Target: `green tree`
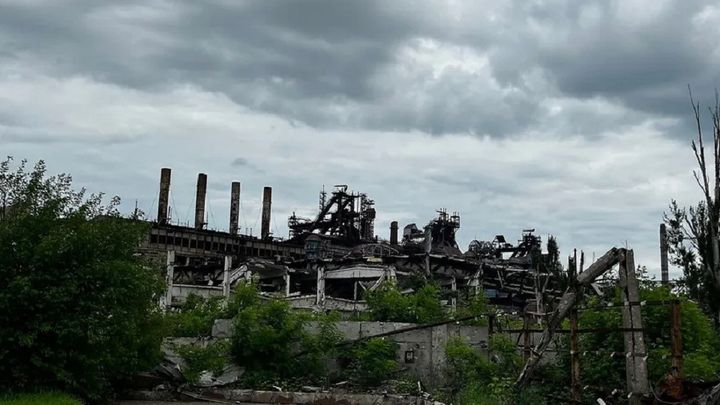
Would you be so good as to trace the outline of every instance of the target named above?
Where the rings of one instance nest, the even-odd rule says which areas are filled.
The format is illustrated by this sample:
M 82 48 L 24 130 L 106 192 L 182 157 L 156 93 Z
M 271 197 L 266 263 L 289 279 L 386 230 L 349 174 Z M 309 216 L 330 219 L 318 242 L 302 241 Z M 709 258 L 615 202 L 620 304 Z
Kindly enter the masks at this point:
M 162 289 L 161 275 L 134 254 L 147 231 L 146 227 L 137 222 L 121 218 L 117 210 L 118 197 L 104 206 L 101 195 L 86 196 L 84 190 L 73 191 L 70 176 L 64 174 L 48 177 L 42 160 L 27 172 L 25 160 L 14 168 L 10 157 L 0 167 L 0 390 L 61 389 L 92 399 L 107 396 L 112 384 L 124 376 L 152 365 L 158 359 L 162 325 L 155 300 Z
M 347 365 L 347 373 L 350 378 L 361 386 L 377 386 L 394 375 L 398 370 L 398 365 L 396 357 L 396 353 L 398 345 L 393 341 L 389 339 L 379 338 L 371 338 L 371 339 L 357 343 L 349 351 L 349 353 L 343 353 L 341 357 Z
M 691 145 L 698 167 L 693 173 L 696 181 L 703 194 L 703 199 L 695 206 L 687 208 L 679 206 L 675 200 L 671 201 L 669 212 L 663 216 L 668 228 L 668 242 L 673 264 L 681 266 L 684 271 L 684 286 L 690 296 L 703 302 L 707 311 L 712 315 L 716 326 L 720 325 L 720 271 L 720 103 L 717 96 L 715 106 L 711 111 L 713 146 L 710 165 L 706 157 L 699 103 L 695 103 L 690 93 L 690 95 L 697 131 L 697 141 L 693 140 Z
M 248 299 L 252 287 L 240 289 L 231 301 L 231 306 L 238 311 L 233 320 L 233 335 L 231 339 L 231 354 L 236 363 L 247 370 L 243 377 L 249 385 L 261 387 L 271 380 L 285 380 L 301 377 L 317 381 L 327 376 L 326 360 L 336 355 L 336 346 L 342 337 L 336 325 L 340 315 L 315 316 L 317 329 L 311 332 L 309 322 L 314 319 L 310 314 L 293 310 L 287 301 L 277 299 L 266 302 L 260 302 L 256 299 Z
M 720 344 L 720 339 L 714 332 L 712 322 L 694 302 L 671 292 L 669 288 L 641 282 L 640 298 L 644 301 L 671 301 L 679 298 L 681 305 L 681 326 L 685 376 L 690 379 L 715 380 L 720 369 L 720 358 L 714 348 Z M 618 332 L 580 334 L 580 349 L 589 351 L 582 357 L 582 383 L 598 389 L 597 394 L 601 393 L 603 387 L 609 390 L 625 384 L 625 356 L 610 356 L 611 352 L 621 353 L 625 351 L 623 334 Z M 651 382 L 657 382 L 670 371 L 671 365 L 670 349 L 671 345 L 670 314 L 671 309 L 668 305 L 642 307 L 642 320 L 645 331 L 644 337 L 648 353 L 648 371 Z M 615 329 L 622 324 L 621 307 L 605 308 L 598 298 L 592 298 L 587 305 L 600 309 L 581 311 L 579 318 L 579 328 Z M 564 370 L 569 370 L 569 351 L 562 349 Z M 613 303 L 620 304 L 620 292 L 618 287 L 615 292 Z

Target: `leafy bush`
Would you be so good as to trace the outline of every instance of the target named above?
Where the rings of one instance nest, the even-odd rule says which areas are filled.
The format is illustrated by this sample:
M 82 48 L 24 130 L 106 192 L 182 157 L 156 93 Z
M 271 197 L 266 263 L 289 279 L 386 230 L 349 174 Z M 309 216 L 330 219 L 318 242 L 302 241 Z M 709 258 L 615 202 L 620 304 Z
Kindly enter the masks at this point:
M 533 392 L 527 391 L 519 392 L 514 389 L 514 381 L 523 363 L 514 343 L 509 337 L 499 334 L 490 335 L 488 349 L 492 361 L 471 346 L 465 338 L 457 336 L 449 339 L 445 347 L 446 363 L 445 376 L 451 396 L 450 400 L 459 404 L 520 404 L 527 398 L 538 398 Z
M 311 381 L 323 379 L 327 373 L 325 360 L 334 356 L 336 344 L 341 338 L 336 326 L 337 317 L 316 317 L 319 323 L 316 333 L 311 333 L 307 330 L 308 322 L 313 319 L 312 315 L 292 310 L 288 302 L 280 300 L 274 300 L 264 303 L 244 301 L 233 321 L 234 333 L 232 339 L 231 353 L 237 364 L 246 368 L 244 378 L 249 385 L 262 386 L 265 382 L 281 379 L 290 379 L 301 376 Z
M 393 376 L 397 370 L 397 363 L 396 356 L 397 344 L 392 340 L 380 338 L 371 338 L 371 339 L 359 342 L 351 349 L 349 355 L 344 358 L 344 362 L 347 364 L 347 374 L 353 381 L 362 386 L 376 386 Z
M 522 360 L 520 356 L 516 345 L 508 336 L 499 334 L 494 334 L 489 337 L 488 346 L 489 352 L 493 355 L 497 362 L 498 370 L 498 374 L 502 376 L 514 376 L 519 372 L 522 365 Z
M 232 318 L 238 314 L 241 310 L 259 303 L 258 291 L 257 286 L 251 283 L 238 283 L 235 287 L 227 303 L 226 307 L 221 316 L 225 318 Z
M 0 390 L 57 389 L 96 399 L 107 395 L 112 383 L 124 376 L 153 365 L 159 360 L 162 335 L 162 321 L 156 304 L 164 284 L 158 271 L 135 255 L 135 250 L 148 232 L 144 224 L 121 218 L 116 209 L 119 199 L 115 198 L 107 205 L 103 205 L 101 196 L 85 197 L 84 192 L 73 191 L 70 176 L 62 175 L 47 178 L 44 162 L 39 162 L 29 174 L 23 161 L 13 173 L 8 159 L 0 165 L 0 287 Z
M 45 392 L 43 393 L 27 393 L 8 396 L 0 396 L 0 405 L 45 405 L 49 404 L 56 405 L 81 405 L 80 401 L 64 393 Z
M 451 396 L 454 398 L 458 396 L 460 392 L 468 388 L 472 390 L 471 383 L 475 383 L 484 386 L 490 382 L 493 376 L 497 374 L 497 367 L 478 351 L 471 346 L 465 338 L 458 336 L 449 339 L 445 345 L 446 365 L 445 374 L 448 385 L 451 390 Z
M 712 322 L 702 311 L 697 304 L 684 298 L 676 296 L 666 287 L 653 287 L 646 285 L 641 288 L 640 295 L 642 300 L 681 300 L 681 326 L 685 364 L 685 377 L 692 379 L 716 379 L 720 369 L 720 358 L 715 349 L 720 344 L 720 340 L 713 329 Z M 602 348 L 603 352 L 590 355 L 583 359 L 582 373 L 583 383 L 601 387 L 610 387 L 625 386 L 625 360 L 623 356 L 609 357 L 608 351 L 624 352 L 623 334 L 619 332 L 601 334 L 584 334 L 580 336 L 580 347 L 595 350 Z M 669 349 L 671 344 L 670 327 L 670 308 L 666 306 L 646 306 L 641 309 L 643 326 L 645 330 L 645 340 L 648 352 L 648 371 L 651 382 L 658 381 L 670 371 L 671 362 Z M 583 328 L 616 328 L 622 325 L 621 309 L 616 308 L 596 311 L 583 311 L 579 319 L 579 326 Z M 620 303 L 618 291 L 613 302 Z M 596 304 L 598 300 L 592 299 L 590 305 Z
M 367 292 L 365 296 L 372 320 L 379 321 L 407 322 L 412 323 L 427 323 L 439 321 L 444 319 L 448 316 L 440 301 L 440 289 L 436 284 L 427 283 L 421 286 L 413 294 L 403 295 L 394 282 L 384 282 L 373 291 Z
M 209 336 L 215 319 L 221 318 L 224 312 L 224 301 L 223 297 L 212 297 L 207 299 L 195 294 L 190 294 L 181 308 L 177 311 L 173 311 L 166 313 L 165 320 L 168 330 L 168 335 L 176 337 L 190 337 Z
M 477 326 L 488 326 L 488 320 L 486 316 L 488 309 L 487 304 L 487 300 L 484 294 L 482 292 L 471 296 L 471 297 L 459 300 L 455 318 L 463 318 L 471 316 L 475 316 L 478 318 L 462 322 L 465 324 Z
M 230 350 L 230 342 L 227 340 L 218 340 L 209 343 L 204 346 L 200 344 L 195 344 L 183 345 L 176 348 L 178 352 L 185 362 L 186 366 L 183 371 L 184 376 L 189 380 L 193 382 L 197 382 L 200 375 L 203 371 L 209 371 L 215 376 L 221 375 L 228 362 Z

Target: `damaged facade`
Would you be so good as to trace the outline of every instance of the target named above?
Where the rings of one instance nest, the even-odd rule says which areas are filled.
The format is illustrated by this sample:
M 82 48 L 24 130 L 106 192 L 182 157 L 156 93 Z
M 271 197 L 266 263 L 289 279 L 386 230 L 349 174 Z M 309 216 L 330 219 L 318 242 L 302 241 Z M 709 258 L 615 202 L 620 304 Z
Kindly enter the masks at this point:
M 391 222 L 389 240 L 384 240 L 375 235 L 375 202 L 365 194 L 349 192 L 346 185 L 337 186 L 331 193 L 321 192 L 318 213 L 314 218 L 301 218 L 294 214 L 288 219 L 289 237 L 283 240 L 270 235 L 272 188 L 264 187 L 262 207 L 262 229 L 260 237 L 239 234 L 238 230 L 240 183 L 233 182 L 230 189 L 230 215 L 229 232 L 209 230 L 204 220 L 207 176 L 202 173 L 198 176 L 194 227 L 172 225 L 168 216 L 171 170 L 163 167 L 161 174 L 158 215 L 142 248 L 143 253 L 159 257 L 166 262 L 168 283 L 166 305 L 179 305 L 190 294 L 205 296 L 228 295 L 237 283 L 254 279 L 264 296 L 285 297 L 296 308 L 321 309 L 336 309 L 342 312 L 363 311 L 366 307 L 364 293 L 376 289 L 384 280 L 393 280 L 406 292 L 411 292 L 413 283 L 419 277 L 433 280 L 442 287 L 444 303 L 453 308 L 460 299 L 483 291 L 492 304 L 522 308 L 532 303 L 540 312 L 543 299 L 560 296 L 562 289 L 562 280 L 542 266 L 545 256 L 541 252 L 541 239 L 530 229 L 523 231 L 521 239 L 514 245 L 498 234 L 492 241 L 472 241 L 465 252 L 460 249 L 455 237 L 460 225 L 460 214 L 441 210 L 423 227 L 407 223 L 399 236 L 399 223 Z

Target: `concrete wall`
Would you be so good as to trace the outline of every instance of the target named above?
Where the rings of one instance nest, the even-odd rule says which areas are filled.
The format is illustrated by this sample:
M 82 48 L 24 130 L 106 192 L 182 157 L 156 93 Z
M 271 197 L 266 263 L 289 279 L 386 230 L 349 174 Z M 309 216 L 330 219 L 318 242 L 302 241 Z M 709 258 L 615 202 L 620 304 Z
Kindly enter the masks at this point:
M 482 327 L 447 324 L 430 328 L 418 329 L 385 337 L 394 341 L 398 344 L 397 357 L 400 367 L 429 387 L 440 386 L 444 379 L 444 369 L 446 361 L 444 349 L 448 339 L 454 336 L 464 336 L 472 346 L 482 353 L 487 355 L 488 327 Z M 347 341 L 408 328 L 417 325 L 408 323 L 382 322 L 360 322 L 342 321 L 337 324 L 339 330 L 344 336 Z M 212 336 L 218 338 L 231 337 L 232 320 L 216 320 L 212 332 Z M 314 329 L 315 325 L 311 324 L 309 328 Z
M 176 305 L 180 305 L 184 303 L 189 295 L 194 294 L 202 297 L 206 299 L 215 296 L 223 296 L 223 289 L 219 286 L 205 286 L 181 284 L 172 284 L 172 304 Z

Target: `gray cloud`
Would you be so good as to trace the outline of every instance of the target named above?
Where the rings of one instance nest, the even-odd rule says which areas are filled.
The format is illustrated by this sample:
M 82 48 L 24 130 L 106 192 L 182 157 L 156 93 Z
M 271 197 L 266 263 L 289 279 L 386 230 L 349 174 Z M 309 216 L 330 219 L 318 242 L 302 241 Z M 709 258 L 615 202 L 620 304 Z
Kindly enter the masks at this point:
M 226 95 L 238 104 L 254 110 L 276 114 L 319 128 L 365 128 L 381 130 L 418 130 L 436 134 L 457 133 L 498 136 L 520 134 L 554 118 L 546 106 L 548 96 L 576 104 L 564 113 L 568 132 L 596 132 L 598 128 L 631 125 L 662 116 L 686 120 L 686 84 L 705 90 L 720 81 L 717 65 L 720 53 L 714 39 L 713 22 L 720 19 L 709 2 L 589 2 L 559 1 L 542 7 L 535 3 L 515 2 L 504 5 L 463 3 L 441 7 L 434 2 L 368 2 L 313 0 L 300 2 L 126 2 L 122 3 L 66 2 L 11 2 L 3 4 L 0 16 L 1 62 L 22 69 L 30 66 L 41 73 L 61 77 L 84 75 L 96 80 L 146 91 L 157 91 L 188 84 Z M 618 110 L 609 118 L 604 110 L 578 108 L 578 101 L 601 99 Z M 477 63 L 472 70 L 460 65 Z
M 143 1 L 116 2 L 0 0 L 0 145 L 4 154 L 48 159 L 52 170 L 72 172 L 80 185 L 123 196 L 130 210 L 136 198 L 144 211 L 153 214 L 159 167 L 173 167 L 173 219 L 190 221 L 197 172 L 209 173 L 209 207 L 213 227 L 224 228 L 230 181 L 242 181 L 242 228 L 257 228 L 262 186 L 274 186 L 274 232 L 283 235 L 288 214 L 312 215 L 317 206 L 317 193 L 323 185 L 345 184 L 371 195 L 378 202 L 378 232 L 381 236 L 391 220 L 424 224 L 440 207 L 462 211 L 461 243 L 502 233 L 512 239 L 526 226 L 557 235 L 563 248 L 581 247 L 598 252 L 626 241 L 638 249 L 640 261 L 656 267 L 657 224 L 670 197 L 690 202 L 697 198 L 690 171 L 693 164 L 685 139 L 692 131 L 685 85 L 692 85 L 700 97 L 712 96 L 711 89 L 720 83 L 720 49 L 715 40 L 720 33 L 720 8 L 708 1 L 554 1 L 550 2 L 342 1 L 211 1 L 207 2 Z

